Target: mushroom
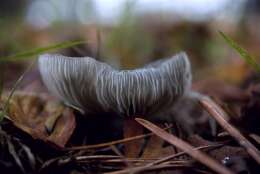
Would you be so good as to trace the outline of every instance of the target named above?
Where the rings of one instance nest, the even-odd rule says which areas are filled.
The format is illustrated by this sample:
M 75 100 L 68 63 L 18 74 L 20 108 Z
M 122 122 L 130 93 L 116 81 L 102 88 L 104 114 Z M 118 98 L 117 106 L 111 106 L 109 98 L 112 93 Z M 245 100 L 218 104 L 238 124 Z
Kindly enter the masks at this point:
M 180 53 L 170 58 L 157 61 L 139 69 L 129 70 L 117 70 L 106 64 L 89 57 L 68 57 L 56 54 L 52 55 L 48 54 L 41 55 L 39 59 L 39 68 L 44 83 L 51 92 L 67 104 L 74 107 L 79 108 L 85 113 L 110 112 L 114 112 L 123 116 L 132 116 L 139 115 L 146 116 L 153 115 L 159 112 L 173 104 L 182 96 L 190 90 L 191 84 L 191 73 L 190 64 L 186 54 L 184 53 Z
M 122 116 L 126 116 L 127 124 L 125 132 L 125 136 L 129 135 L 130 124 L 137 129 L 138 129 L 133 118 L 139 116 L 147 118 L 157 115 L 173 105 L 183 96 L 190 91 L 192 78 L 190 64 L 187 55 L 182 52 L 169 58 L 160 60 L 153 63 L 149 64 L 142 68 L 131 70 L 118 70 L 105 63 L 100 62 L 90 57 L 68 57 L 56 54 L 47 54 L 39 56 L 39 68 L 44 83 L 51 92 L 67 104 L 80 109 L 87 115 L 90 113 L 95 113 L 106 112 L 115 113 Z

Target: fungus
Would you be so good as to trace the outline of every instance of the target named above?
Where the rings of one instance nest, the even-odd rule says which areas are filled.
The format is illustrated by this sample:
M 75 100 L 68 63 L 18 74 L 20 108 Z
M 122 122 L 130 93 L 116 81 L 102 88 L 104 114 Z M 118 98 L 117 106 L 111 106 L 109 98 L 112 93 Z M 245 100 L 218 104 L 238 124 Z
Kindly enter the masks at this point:
M 149 119 L 157 115 L 161 117 L 159 113 L 161 113 L 170 108 L 183 96 L 190 92 L 191 84 L 191 70 L 188 58 L 184 52 L 171 57 L 171 58 L 160 60 L 150 64 L 142 68 L 131 70 L 118 70 L 105 63 L 100 62 L 90 57 L 67 57 L 55 54 L 55 55 L 46 54 L 39 57 L 39 68 L 44 83 L 51 92 L 68 105 L 78 108 L 83 111 L 85 115 L 103 112 L 107 112 L 128 117 L 124 119 L 124 136 L 127 137 L 137 135 L 143 132 L 143 127 L 137 123 L 133 118 L 137 116 Z M 135 145 L 125 145 L 125 152 L 128 157 L 135 157 L 138 152 Z M 135 154 L 131 154 L 134 150 Z M 138 146 L 141 147 L 141 142 Z
M 184 53 L 180 53 L 170 58 L 157 61 L 139 69 L 129 70 L 117 70 L 105 63 L 100 62 L 90 57 L 68 57 L 56 54 L 52 55 L 49 54 L 41 55 L 39 59 L 39 68 L 44 83 L 51 92 L 67 104 L 74 107 L 79 108 L 87 114 L 89 113 L 106 112 L 113 112 L 123 116 L 132 116 L 139 115 L 146 116 L 153 115 L 172 105 L 182 96 L 190 90 L 191 82 L 191 75 L 190 64 L 186 54 Z

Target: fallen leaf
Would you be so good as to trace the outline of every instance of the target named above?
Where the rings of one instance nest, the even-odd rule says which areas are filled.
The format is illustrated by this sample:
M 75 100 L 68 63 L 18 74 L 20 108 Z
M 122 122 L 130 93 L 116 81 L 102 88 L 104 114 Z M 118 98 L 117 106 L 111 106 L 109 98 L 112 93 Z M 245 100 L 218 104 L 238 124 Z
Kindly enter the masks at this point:
M 173 146 L 169 146 L 165 147 L 163 146 L 165 142 L 164 140 L 156 135 L 152 135 L 149 139 L 146 146 L 145 146 L 143 151 L 142 158 L 147 158 L 147 159 L 156 158 L 160 158 L 170 155 L 168 154 L 172 154 L 176 153 L 174 148 Z M 160 126 L 163 130 L 164 125 L 162 124 L 158 124 L 158 126 Z
M 163 140 L 159 137 L 155 135 L 152 135 L 149 140 L 147 146 L 146 146 L 142 155 L 142 158 L 154 158 L 161 157 L 162 154 L 161 153 L 163 149 L 164 140 Z
M 33 138 L 42 140 L 56 146 L 61 148 L 64 147 L 72 134 L 76 126 L 75 117 L 71 109 L 66 107 L 54 100 L 50 100 L 48 96 L 41 94 L 37 94 L 25 92 L 17 91 L 13 96 L 10 101 L 7 113 L 8 117 L 13 123 L 14 125 L 32 136 Z M 4 93 L 2 103 L 7 100 L 8 93 Z

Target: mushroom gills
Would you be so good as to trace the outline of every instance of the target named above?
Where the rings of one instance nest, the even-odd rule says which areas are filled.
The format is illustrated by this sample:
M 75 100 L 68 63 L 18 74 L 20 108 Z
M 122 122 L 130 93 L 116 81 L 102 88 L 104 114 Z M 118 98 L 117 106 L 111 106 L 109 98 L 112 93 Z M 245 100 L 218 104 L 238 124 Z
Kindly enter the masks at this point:
M 43 82 L 50 92 L 69 105 L 73 106 L 82 110 L 86 113 L 113 112 L 123 116 L 144 115 L 152 115 L 161 112 L 171 106 L 181 97 L 190 91 L 192 78 L 190 64 L 187 55 L 182 52 L 170 58 L 157 61 L 153 63 L 149 64 L 142 68 L 131 70 L 118 70 L 105 63 L 100 62 L 90 57 L 68 57 L 56 54 L 44 54 L 39 57 L 39 67 Z

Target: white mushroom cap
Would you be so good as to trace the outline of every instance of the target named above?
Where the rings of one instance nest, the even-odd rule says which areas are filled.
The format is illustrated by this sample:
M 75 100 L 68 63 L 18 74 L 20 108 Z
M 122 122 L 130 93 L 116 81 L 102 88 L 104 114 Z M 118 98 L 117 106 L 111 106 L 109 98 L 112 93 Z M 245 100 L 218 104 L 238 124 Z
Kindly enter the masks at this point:
M 81 109 L 87 113 L 106 112 L 114 112 L 121 115 L 131 116 L 132 115 L 147 115 L 159 112 L 171 105 L 189 90 L 191 85 L 191 70 L 189 61 L 185 53 L 181 53 L 173 57 L 152 63 L 143 68 L 132 70 L 117 70 L 106 64 L 89 57 L 75 58 L 55 54 L 55 55 L 46 54 L 39 57 L 39 68 L 43 80 L 48 89 L 55 95 L 65 102 Z

